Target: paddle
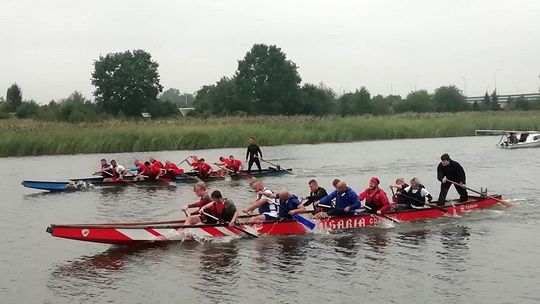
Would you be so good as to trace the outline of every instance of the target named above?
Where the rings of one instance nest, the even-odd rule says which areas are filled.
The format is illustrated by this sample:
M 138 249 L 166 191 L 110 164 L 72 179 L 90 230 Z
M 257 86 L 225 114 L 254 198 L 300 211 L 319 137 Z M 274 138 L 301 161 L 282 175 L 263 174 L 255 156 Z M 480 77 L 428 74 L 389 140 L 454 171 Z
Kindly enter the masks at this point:
M 292 171 L 282 168 L 278 165 L 270 162 L 260 157 L 259 158 L 259 159 L 268 164 L 275 167 L 279 170 L 285 171 L 290 174 L 294 175 L 294 173 Z
M 401 195 L 407 198 L 415 201 L 420 203 L 433 209 L 436 209 L 444 213 L 446 213 L 449 211 L 444 208 L 436 205 L 424 202 L 421 201 L 413 197 L 407 195 L 402 192 L 398 195 Z
M 298 214 L 294 214 L 292 215 L 295 220 L 305 226 L 311 230 L 313 230 L 316 226 L 317 225 L 308 219 L 303 217 Z M 285 209 L 288 213 L 289 212 L 292 210 L 280 204 L 278 204 L 278 207 L 281 208 Z M 299 202 L 301 203 L 297 206 L 302 206 L 302 201 Z
M 226 224 L 229 224 L 229 222 L 225 221 L 207 213 L 203 211 L 201 211 L 201 213 L 217 221 L 218 222 L 222 222 Z M 231 227 L 233 227 L 238 230 L 243 232 L 253 237 L 258 238 L 259 238 L 259 236 L 253 233 L 249 232 L 248 231 L 238 227 L 235 225 Z
M 391 221 L 395 223 L 399 223 L 400 222 L 387 216 L 383 214 L 372 213 L 368 213 L 378 217 L 382 217 Z M 346 208 L 339 208 L 327 205 L 324 205 L 319 203 L 318 206 L 320 207 L 334 209 L 340 210 L 344 210 Z M 366 209 L 371 210 L 373 209 L 366 205 L 364 205 L 364 208 L 368 208 Z
M 466 186 L 450 180 L 448 179 L 446 179 L 447 181 L 452 183 L 453 184 L 464 188 L 468 190 L 478 194 L 484 197 L 486 197 L 497 201 L 507 207 L 510 207 L 514 205 L 511 202 L 494 197 L 483 193 L 472 189 L 467 187 Z
M 189 156 L 177 164 L 178 166 L 187 161 L 191 156 Z

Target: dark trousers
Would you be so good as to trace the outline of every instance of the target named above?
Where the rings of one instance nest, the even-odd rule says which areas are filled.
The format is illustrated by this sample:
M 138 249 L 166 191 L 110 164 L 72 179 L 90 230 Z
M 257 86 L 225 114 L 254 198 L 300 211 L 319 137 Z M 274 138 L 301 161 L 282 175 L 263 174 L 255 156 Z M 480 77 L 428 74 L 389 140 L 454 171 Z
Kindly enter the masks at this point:
M 441 183 L 440 192 L 437 205 L 444 205 L 446 201 L 446 197 L 450 188 L 452 184 L 453 183 L 447 182 L 445 183 Z M 464 202 L 468 200 L 468 194 L 466 188 L 456 185 L 454 185 L 457 191 L 460 196 L 460 202 Z
M 260 160 L 257 158 L 250 158 L 248 164 L 248 174 L 251 173 L 251 169 L 254 162 L 257 166 L 260 173 L 261 169 Z

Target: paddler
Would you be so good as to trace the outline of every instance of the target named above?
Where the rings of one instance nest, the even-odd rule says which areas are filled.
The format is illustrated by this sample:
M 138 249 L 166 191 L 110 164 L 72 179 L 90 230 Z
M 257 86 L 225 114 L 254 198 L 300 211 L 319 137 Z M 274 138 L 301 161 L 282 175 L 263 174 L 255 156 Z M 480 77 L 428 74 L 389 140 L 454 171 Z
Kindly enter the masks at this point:
M 233 172 L 233 173 L 237 173 L 243 168 L 243 164 L 240 160 L 236 159 L 235 159 L 233 155 L 230 155 L 228 159 L 228 163 L 227 168 Z
M 160 172 L 158 168 L 154 166 L 148 161 L 147 160 L 144 164 L 144 168 L 142 172 L 136 176 L 135 176 L 133 180 L 136 181 L 141 181 L 145 180 L 158 179 Z
M 301 203 L 297 196 L 290 194 L 287 190 L 283 189 L 285 190 L 281 190 L 276 200 L 279 206 L 278 219 L 293 219 L 292 215 L 300 213 L 306 211 L 305 207 Z
M 159 170 L 163 169 L 164 167 L 163 163 L 158 160 L 157 160 L 153 157 L 151 157 L 150 156 L 149 161 L 153 167 L 157 168 Z
M 196 196 L 200 198 L 197 202 L 183 206 L 181 210 L 185 213 L 190 208 L 198 208 L 197 210 L 191 213 L 186 219 L 186 225 L 194 224 L 196 221 L 195 216 L 198 216 L 201 208 L 207 204 L 211 202 L 211 198 L 207 191 L 206 186 L 204 182 L 199 182 L 194 185 L 193 190 Z
M 165 174 L 163 175 L 171 179 L 175 179 L 177 175 L 181 175 L 184 174 L 184 170 L 180 168 L 178 168 L 176 164 L 173 163 L 169 160 L 167 160 L 166 159 L 164 168 Z
M 228 174 L 229 172 L 229 168 L 228 170 L 230 163 L 229 158 L 226 158 L 222 156 L 219 157 L 219 162 L 215 163 L 221 170 L 218 171 L 220 176 L 224 176 Z
M 432 202 L 432 197 L 430 194 L 420 182 L 418 178 L 414 177 L 410 182 L 410 185 L 403 189 L 401 196 L 403 197 L 408 208 L 424 208 L 426 204 Z
M 110 165 L 111 171 L 113 175 L 103 179 L 103 182 L 113 182 L 118 180 L 122 180 L 124 176 L 129 170 L 125 169 L 126 168 L 121 165 L 117 164 L 116 160 L 111 160 Z
M 229 226 L 234 226 L 236 222 L 239 215 L 237 209 L 232 200 L 227 198 L 223 198 L 221 192 L 216 190 L 211 193 L 211 197 L 212 201 L 201 208 L 200 214 L 199 216 L 202 223 L 209 224 L 223 222 L 228 223 Z M 205 213 L 211 215 L 206 217 Z M 215 218 L 218 218 L 217 222 Z
M 96 172 L 93 174 L 96 175 L 101 174 L 103 178 L 109 178 L 113 176 L 113 170 L 110 165 L 110 164 L 107 163 L 106 159 L 101 159 L 100 162 L 100 169 Z
M 278 207 L 275 201 L 276 195 L 269 189 L 265 187 L 262 181 L 256 179 L 250 182 L 251 188 L 257 193 L 255 201 L 248 207 L 243 210 L 243 212 L 250 215 L 253 210 L 258 209 L 259 215 L 254 216 L 250 217 L 249 222 L 253 223 L 265 221 L 273 221 L 277 220 L 278 214 Z
M 309 190 L 310 188 L 310 193 L 306 198 L 305 196 L 306 202 L 303 203 L 304 206 L 309 206 L 309 205 L 318 201 L 325 196 L 328 195 L 327 191 L 323 188 L 319 186 L 318 182 L 314 179 L 313 179 L 308 182 Z
M 199 158 L 197 156 L 193 155 L 186 159 L 186 161 L 190 167 L 191 166 L 193 170 L 197 170 L 198 166 L 200 162 Z M 191 163 L 189 159 L 190 158 L 192 159 Z
M 320 200 L 318 205 L 323 205 L 332 207 L 331 209 L 325 212 L 321 212 L 314 215 L 318 218 L 330 216 L 354 215 L 354 210 L 360 208 L 361 203 L 356 192 L 349 187 L 347 185 L 344 181 L 340 181 L 335 184 L 336 190 L 324 197 Z M 330 205 L 335 198 L 335 205 Z
M 198 161 L 198 164 L 196 168 L 199 174 L 199 177 L 204 178 L 208 177 L 212 171 L 213 170 L 211 166 L 207 163 L 206 163 L 204 158 L 200 158 Z
M 369 181 L 368 188 L 365 189 L 358 197 L 360 201 L 365 201 L 365 205 L 368 212 L 372 213 L 381 214 L 388 212 L 391 208 L 388 198 L 385 192 L 379 187 L 380 181 L 377 177 L 372 177 Z

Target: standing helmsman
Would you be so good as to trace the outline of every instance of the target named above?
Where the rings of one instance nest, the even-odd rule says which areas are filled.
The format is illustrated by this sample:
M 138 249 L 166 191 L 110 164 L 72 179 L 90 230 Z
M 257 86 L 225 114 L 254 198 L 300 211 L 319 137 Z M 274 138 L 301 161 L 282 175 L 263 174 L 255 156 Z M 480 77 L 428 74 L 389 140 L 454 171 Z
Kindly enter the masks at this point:
M 441 161 L 437 168 L 437 178 L 441 183 L 440 192 L 438 200 L 438 205 L 444 205 L 446 201 L 446 197 L 449 189 L 452 184 L 451 181 L 458 183 L 460 185 L 455 185 L 455 187 L 460 196 L 460 202 L 465 202 L 468 200 L 468 196 L 467 191 L 465 187 L 466 183 L 466 177 L 465 172 L 462 166 L 457 162 L 451 159 L 447 153 L 446 153 L 441 156 Z
M 252 137 L 248 139 L 250 143 L 247 149 L 246 156 L 246 161 L 248 161 L 248 174 L 250 174 L 253 163 L 257 165 L 259 172 L 261 172 L 261 167 L 260 163 L 259 158 L 263 158 L 262 152 L 259 146 L 255 143 L 255 139 Z

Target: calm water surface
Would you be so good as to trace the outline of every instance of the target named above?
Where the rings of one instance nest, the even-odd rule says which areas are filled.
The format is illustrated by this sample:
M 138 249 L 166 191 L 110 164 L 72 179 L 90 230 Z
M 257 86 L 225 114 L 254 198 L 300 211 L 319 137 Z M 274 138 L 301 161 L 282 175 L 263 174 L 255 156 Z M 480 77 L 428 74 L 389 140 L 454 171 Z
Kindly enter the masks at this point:
M 515 202 L 515 207 L 505 209 L 500 206 L 456 217 L 329 234 L 319 233 L 301 236 L 222 240 L 218 242 L 180 242 L 166 245 L 126 248 L 51 238 L 44 230 L 51 223 L 96 222 L 175 219 L 183 216 L 179 209 L 183 204 L 195 201 L 190 185 L 147 187 L 97 188 L 82 192 L 47 194 L 23 188 L 19 182 L 24 179 L 61 179 L 87 176 L 95 170 L 101 155 L 50 156 L 0 159 L 1 192 L 0 303 L 326 303 L 536 303 L 540 302 L 540 250 L 538 198 L 539 149 L 508 151 L 495 149 L 496 136 L 378 141 L 356 143 L 262 147 L 266 157 L 287 167 L 293 167 L 297 174 L 265 179 L 267 186 L 275 190 L 286 188 L 300 196 L 308 194 L 307 181 L 315 177 L 329 190 L 332 178 L 346 180 L 356 190 L 364 189 L 370 177 L 377 174 L 385 188 L 397 177 L 419 177 L 435 197 L 439 193 L 435 169 L 441 154 L 447 152 L 466 168 L 469 188 L 485 187 Z M 179 151 L 105 155 L 127 163 L 136 158 L 153 156 L 178 162 L 194 152 L 212 160 L 231 153 L 244 157 L 244 148 L 227 150 Z M 254 198 L 246 180 L 212 182 L 211 189 L 218 189 L 242 207 Z M 457 197 L 455 190 L 451 190 L 449 197 Z

